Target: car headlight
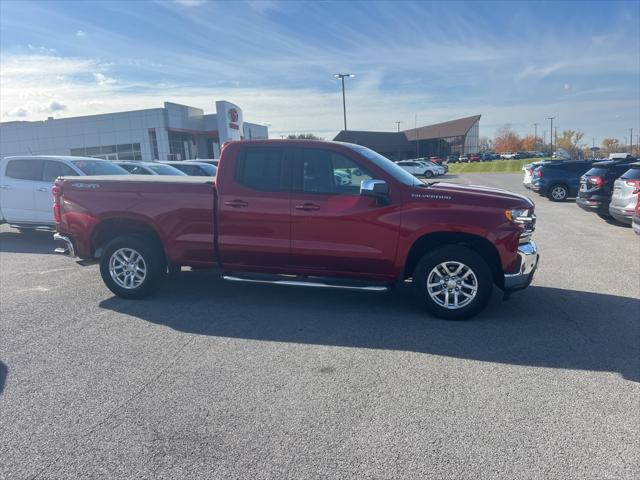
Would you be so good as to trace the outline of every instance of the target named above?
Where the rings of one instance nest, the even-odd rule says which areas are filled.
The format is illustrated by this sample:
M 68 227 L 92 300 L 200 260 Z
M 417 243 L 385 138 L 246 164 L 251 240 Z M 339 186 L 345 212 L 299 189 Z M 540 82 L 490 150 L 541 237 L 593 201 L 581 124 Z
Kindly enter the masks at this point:
M 525 223 L 531 221 L 532 211 L 528 208 L 524 208 L 522 209 L 513 209 L 505 210 L 505 215 L 506 219 L 510 222 L 519 223 Z

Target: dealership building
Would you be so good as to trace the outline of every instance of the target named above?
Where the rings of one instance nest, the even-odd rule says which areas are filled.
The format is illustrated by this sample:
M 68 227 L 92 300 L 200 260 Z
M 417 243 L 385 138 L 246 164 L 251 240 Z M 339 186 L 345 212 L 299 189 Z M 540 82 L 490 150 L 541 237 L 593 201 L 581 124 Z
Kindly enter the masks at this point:
M 421 157 L 459 155 L 475 153 L 479 153 L 479 123 L 481 115 L 472 116 L 398 132 L 387 132 L 342 130 L 333 140 L 352 143 L 365 146 L 394 161 Z
M 202 109 L 169 102 L 165 102 L 163 108 L 158 108 L 67 118 L 49 118 L 43 121 L 14 121 L 0 123 L 0 157 L 15 155 L 74 155 L 116 160 L 181 160 L 199 158 L 219 158 L 220 146 L 225 142 L 231 140 L 268 138 L 268 130 L 266 126 L 244 122 L 242 110 L 237 105 L 224 101 L 216 101 L 216 113 L 206 115 Z

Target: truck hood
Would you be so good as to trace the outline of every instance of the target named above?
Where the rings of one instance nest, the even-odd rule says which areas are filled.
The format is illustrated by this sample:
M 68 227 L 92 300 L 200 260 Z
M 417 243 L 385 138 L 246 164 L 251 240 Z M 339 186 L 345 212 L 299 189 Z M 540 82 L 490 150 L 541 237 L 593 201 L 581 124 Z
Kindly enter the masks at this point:
M 464 185 L 449 183 L 438 183 L 433 184 L 430 188 L 422 188 L 416 189 L 423 193 L 430 193 L 437 195 L 451 196 L 453 200 L 467 198 L 472 201 L 475 199 L 480 200 L 481 197 L 488 203 L 510 207 L 534 207 L 533 201 L 527 197 L 516 193 L 501 189 L 476 185 Z

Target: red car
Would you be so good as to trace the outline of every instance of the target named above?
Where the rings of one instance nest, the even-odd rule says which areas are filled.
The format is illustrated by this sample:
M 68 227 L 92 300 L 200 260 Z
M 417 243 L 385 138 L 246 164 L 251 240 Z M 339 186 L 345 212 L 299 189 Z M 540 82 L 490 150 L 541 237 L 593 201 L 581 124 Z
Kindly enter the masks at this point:
M 471 162 L 480 162 L 481 160 L 481 159 L 480 155 L 476 154 L 470 154 L 468 157 L 468 161 Z
M 435 316 L 452 319 L 468 318 L 480 312 L 488 302 L 494 285 L 508 292 L 526 288 L 530 284 L 538 263 L 537 247 L 531 239 L 535 224 L 534 205 L 530 199 L 505 190 L 421 181 L 386 158 L 362 146 L 320 141 L 265 140 L 232 142 L 224 147 L 215 179 L 202 177 L 136 176 L 115 178 L 105 176 L 57 178 L 53 189 L 58 251 L 84 260 L 83 264 L 99 262 L 103 280 L 111 291 L 122 298 L 142 298 L 155 291 L 170 271 L 178 266 L 217 268 L 224 279 L 382 290 L 412 278 L 416 298 Z
M 430 161 L 439 164 L 437 165 L 441 165 L 444 161 L 444 160 L 442 157 L 438 156 L 432 156 L 431 158 L 430 156 Z

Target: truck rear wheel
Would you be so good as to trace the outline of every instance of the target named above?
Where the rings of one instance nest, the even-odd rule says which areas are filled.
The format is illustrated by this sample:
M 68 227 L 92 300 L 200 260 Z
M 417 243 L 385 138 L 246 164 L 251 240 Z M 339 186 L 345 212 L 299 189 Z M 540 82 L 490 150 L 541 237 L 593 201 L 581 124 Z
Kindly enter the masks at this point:
M 133 235 L 125 235 L 111 240 L 105 247 L 100 259 L 100 270 L 102 278 L 107 287 L 117 296 L 129 299 L 138 299 L 146 297 L 156 290 L 166 276 L 167 268 L 163 253 L 160 247 L 152 240 L 143 236 Z
M 492 274 L 487 263 L 480 255 L 466 247 L 458 245 L 452 245 L 440 248 L 423 256 L 414 269 L 413 278 L 414 293 L 418 301 L 431 313 L 440 318 L 455 320 L 464 320 L 474 316 L 483 310 L 490 298 L 493 286 Z

